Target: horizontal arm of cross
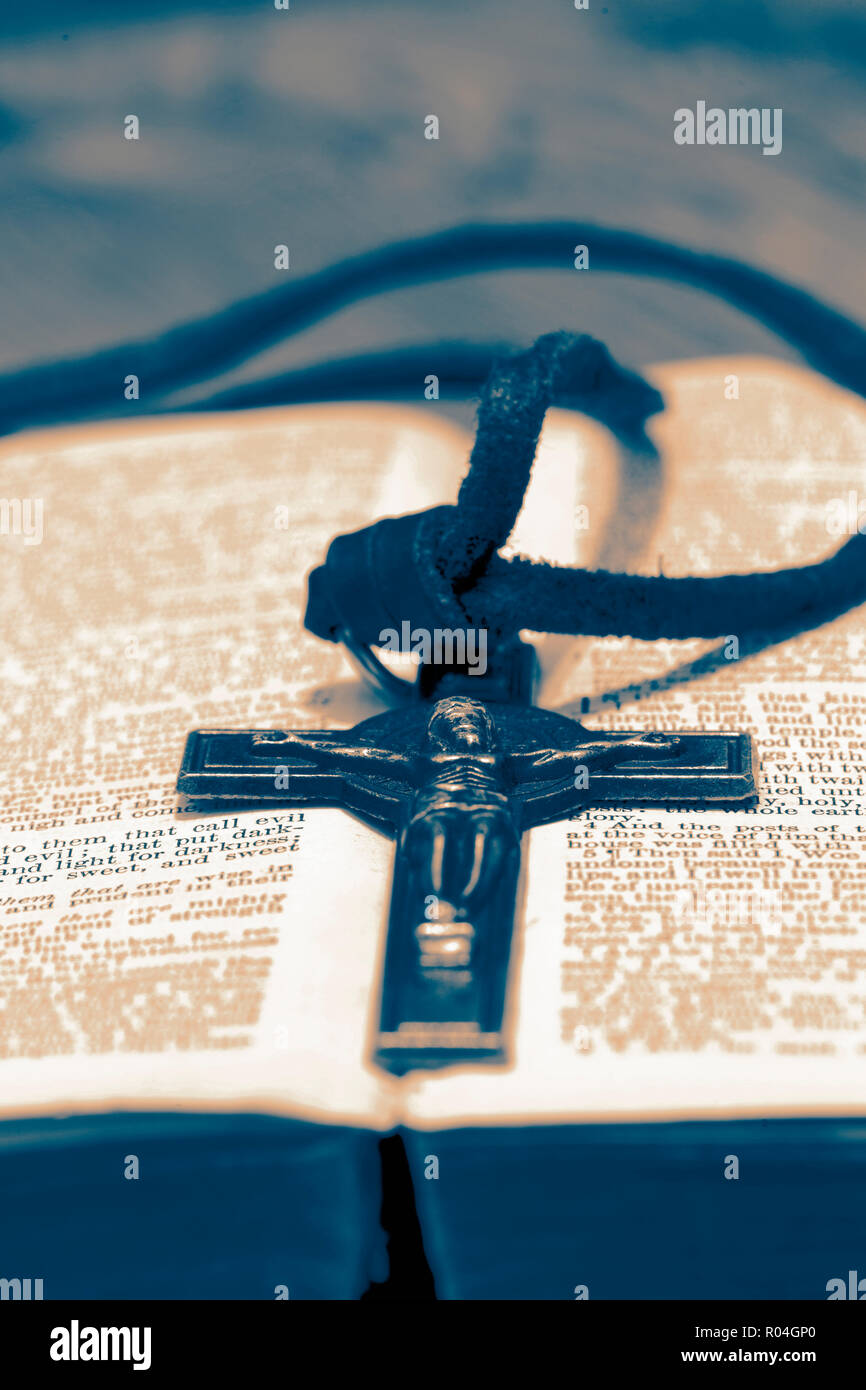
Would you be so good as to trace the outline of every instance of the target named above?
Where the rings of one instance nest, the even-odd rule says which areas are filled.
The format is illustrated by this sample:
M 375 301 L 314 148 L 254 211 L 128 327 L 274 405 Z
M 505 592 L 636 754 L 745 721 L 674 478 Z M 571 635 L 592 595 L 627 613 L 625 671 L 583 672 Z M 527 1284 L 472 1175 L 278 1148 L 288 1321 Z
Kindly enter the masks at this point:
M 411 779 L 414 768 L 414 759 L 408 754 L 360 744 L 342 742 L 315 734 L 273 732 L 253 733 L 252 750 L 254 756 L 304 761 L 323 770 L 335 769 L 394 776 L 402 780 Z
M 177 783 L 181 809 L 206 811 L 216 805 L 241 807 L 261 803 L 290 807 L 337 806 L 356 813 L 390 835 L 396 832 L 412 792 L 406 756 L 395 754 L 399 762 L 393 765 L 385 749 L 369 750 L 383 756 L 359 767 L 356 743 L 339 743 L 333 736 L 321 741 L 311 734 L 309 743 L 293 735 L 283 739 L 281 731 L 201 729 L 188 735 Z M 388 784 L 376 780 L 387 776 Z M 366 784 L 364 772 L 371 776 Z
M 513 754 L 509 759 L 509 766 L 513 776 L 519 781 L 526 780 L 553 779 L 570 775 L 579 767 L 597 769 L 635 759 L 656 761 L 676 755 L 679 745 L 678 737 L 648 733 L 628 736 L 624 738 L 582 742 L 572 749 L 545 749 Z
M 660 754 L 653 756 L 646 745 L 640 753 L 635 752 L 636 733 L 610 734 L 614 750 L 595 766 L 585 758 L 587 743 L 564 753 L 562 764 L 550 763 L 557 770 L 551 775 L 563 778 L 562 768 L 575 772 L 574 780 L 561 787 L 547 788 L 544 767 L 521 774 L 514 793 L 521 803 L 521 824 L 523 829 L 572 815 L 593 805 L 610 802 L 665 805 L 719 805 L 744 803 L 755 796 L 752 745 L 748 735 L 727 733 L 687 733 L 665 736 L 666 743 L 659 743 Z M 589 775 L 585 780 L 576 774 L 583 764 Z

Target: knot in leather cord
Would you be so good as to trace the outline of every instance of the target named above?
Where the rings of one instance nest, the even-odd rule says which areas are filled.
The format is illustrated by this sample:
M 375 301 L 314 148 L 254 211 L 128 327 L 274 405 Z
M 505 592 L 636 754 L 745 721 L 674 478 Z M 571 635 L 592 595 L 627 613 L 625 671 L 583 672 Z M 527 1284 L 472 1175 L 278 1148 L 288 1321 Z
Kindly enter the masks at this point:
M 493 367 L 479 405 L 477 435 L 456 504 L 380 521 L 332 540 L 324 564 L 310 573 L 305 626 L 316 635 L 334 641 L 347 631 L 362 645 L 376 645 L 384 629 L 400 629 L 403 622 L 426 629 L 473 626 L 486 628 L 494 641 L 511 638 L 525 625 L 510 596 L 495 599 L 473 592 L 513 528 L 527 488 L 545 414 L 551 404 L 581 410 L 608 425 L 619 437 L 645 443 L 644 428 L 648 416 L 664 407 L 660 394 L 639 376 L 620 367 L 597 339 L 562 332 L 542 336 L 528 352 L 518 353 Z

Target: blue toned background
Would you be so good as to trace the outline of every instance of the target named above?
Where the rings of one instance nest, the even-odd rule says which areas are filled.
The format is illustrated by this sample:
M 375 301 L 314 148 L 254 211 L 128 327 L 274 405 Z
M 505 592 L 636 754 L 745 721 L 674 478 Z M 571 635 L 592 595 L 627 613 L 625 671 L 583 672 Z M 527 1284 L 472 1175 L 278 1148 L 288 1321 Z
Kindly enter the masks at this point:
M 0 13 L 0 370 L 144 337 L 286 280 L 273 266 L 273 246 L 286 242 L 298 276 L 386 241 L 464 222 L 578 218 L 640 231 L 766 267 L 862 320 L 866 315 L 862 254 L 866 13 L 858 0 L 591 0 L 588 12 L 560 0 L 294 0 L 286 13 L 267 0 L 120 5 L 109 0 L 52 0 Z M 567 1297 L 589 1267 L 596 1297 L 823 1296 L 823 1285 L 863 1249 L 862 1126 L 792 1124 L 716 1135 L 707 1128 L 532 1131 L 442 1136 L 436 1141 L 456 1177 L 450 1186 L 419 1183 L 419 1210 L 441 1297 Z M 46 1296 L 268 1297 L 285 1281 L 295 1297 L 356 1298 L 383 1269 L 378 1152 L 372 1137 L 260 1118 L 170 1117 L 15 1122 L 0 1133 L 0 1274 L 46 1278 Z M 226 377 L 227 382 L 367 349 L 450 338 L 525 344 L 555 327 L 596 334 L 627 364 L 746 350 L 789 355 L 776 339 L 723 303 L 662 282 L 550 271 L 496 274 L 396 291 L 353 306 Z M 673 111 L 702 99 L 715 105 L 783 108 L 783 153 L 768 159 L 756 148 L 676 148 Z M 752 1162 L 748 1182 L 724 1184 L 718 1160 L 739 1143 Z M 122 1159 L 140 1151 L 148 1184 L 123 1182 Z M 139 142 L 123 140 L 123 118 L 133 112 L 142 122 Z M 439 116 L 440 140 L 424 140 L 426 115 Z
M 862 117 L 866 71 L 866 13 L 856 0 L 590 0 L 589 11 L 575 11 L 571 0 L 363 0 L 291 0 L 290 11 L 275 11 L 271 0 L 122 6 L 104 0 L 50 1 L 37 7 L 6 7 L 0 61 L 0 298 L 0 369 L 143 336 L 287 279 L 272 267 L 275 243 L 289 244 L 293 273 L 303 274 L 387 240 L 469 220 L 578 218 L 640 230 L 763 265 L 860 318 L 866 317 L 866 285 L 859 268 L 864 160 Z M 773 338 L 726 306 L 678 287 L 621 277 L 523 271 L 405 289 L 355 306 L 226 378 L 235 381 L 286 365 L 378 347 L 452 337 L 523 344 L 556 326 L 595 333 L 624 361 L 635 363 L 739 350 L 785 353 Z M 783 107 L 783 150 L 773 159 L 754 148 L 675 147 L 673 110 L 697 102 Z M 139 142 L 123 140 L 122 118 L 132 112 L 142 121 Z M 427 113 L 440 119 L 439 142 L 422 138 Z
M 827 1281 L 846 1278 L 853 1264 L 865 1276 L 866 1188 L 862 1182 L 866 1126 L 858 1119 L 480 1129 L 405 1135 L 426 1254 L 440 1300 L 573 1300 L 575 1285 L 588 1284 L 590 1299 L 827 1299 Z M 292 1299 L 358 1300 L 389 1263 L 380 1226 L 380 1166 L 374 1135 L 253 1116 L 179 1116 L 174 1115 L 88 1117 L 12 1122 L 0 1126 L 0 1263 L 4 1276 L 43 1279 L 45 1298 L 272 1299 L 277 1286 L 286 1286 Z M 398 1191 L 381 1213 L 389 1230 L 392 1277 L 379 1297 L 429 1298 L 429 1274 L 400 1208 L 404 1178 L 392 1169 Z M 139 1156 L 140 1180 L 124 1180 L 127 1155 Z M 431 1150 L 439 1157 L 438 1181 L 423 1178 Z M 724 1180 L 732 1154 L 740 1161 L 738 1180 Z M 395 1246 L 395 1228 L 405 1227 L 400 1249 Z

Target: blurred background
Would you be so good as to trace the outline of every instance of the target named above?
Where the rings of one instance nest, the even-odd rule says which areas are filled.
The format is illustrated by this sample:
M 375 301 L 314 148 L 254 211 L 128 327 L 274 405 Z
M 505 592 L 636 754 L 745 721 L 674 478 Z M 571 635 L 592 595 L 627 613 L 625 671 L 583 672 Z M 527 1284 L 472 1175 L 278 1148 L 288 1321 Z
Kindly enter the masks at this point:
M 576 218 L 642 231 L 768 267 L 860 319 L 866 318 L 866 286 L 862 273 L 866 8 L 853 0 L 598 0 L 579 11 L 567 0 L 291 0 L 290 10 L 275 10 L 273 0 L 158 0 L 141 7 L 98 0 L 5 8 L 0 59 L 0 369 L 146 336 L 379 243 L 467 221 Z M 737 350 L 789 354 L 772 337 L 725 305 L 682 288 L 632 277 L 534 271 L 499 273 L 396 291 L 349 308 L 221 379 L 226 384 L 313 360 L 441 337 L 527 345 L 538 333 L 560 327 L 594 333 L 631 365 Z M 783 150 L 773 159 L 756 147 L 679 147 L 673 143 L 673 111 L 703 98 L 709 105 L 783 107 Z M 274 270 L 274 246 L 290 246 L 291 271 Z M 140 117 L 140 140 L 122 138 L 127 114 Z M 424 139 L 424 117 L 439 117 L 439 141 Z

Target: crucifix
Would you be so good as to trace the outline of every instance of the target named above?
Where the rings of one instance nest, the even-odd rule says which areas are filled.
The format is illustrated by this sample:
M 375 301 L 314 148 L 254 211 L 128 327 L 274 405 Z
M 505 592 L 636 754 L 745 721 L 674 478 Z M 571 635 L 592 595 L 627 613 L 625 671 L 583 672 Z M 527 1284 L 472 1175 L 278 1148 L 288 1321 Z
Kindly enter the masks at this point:
M 525 684 L 506 692 L 493 680 L 439 670 L 419 677 L 421 699 L 364 720 L 351 730 L 329 732 L 202 729 L 189 734 L 177 786 L 185 809 L 212 811 L 215 803 L 342 807 L 397 840 L 377 1034 L 373 1051 L 377 1064 L 394 1073 L 506 1058 L 505 1013 L 522 833 L 604 802 L 672 805 L 726 805 L 750 799 L 755 793 L 749 736 L 727 733 L 590 733 L 576 719 L 533 705 Z

